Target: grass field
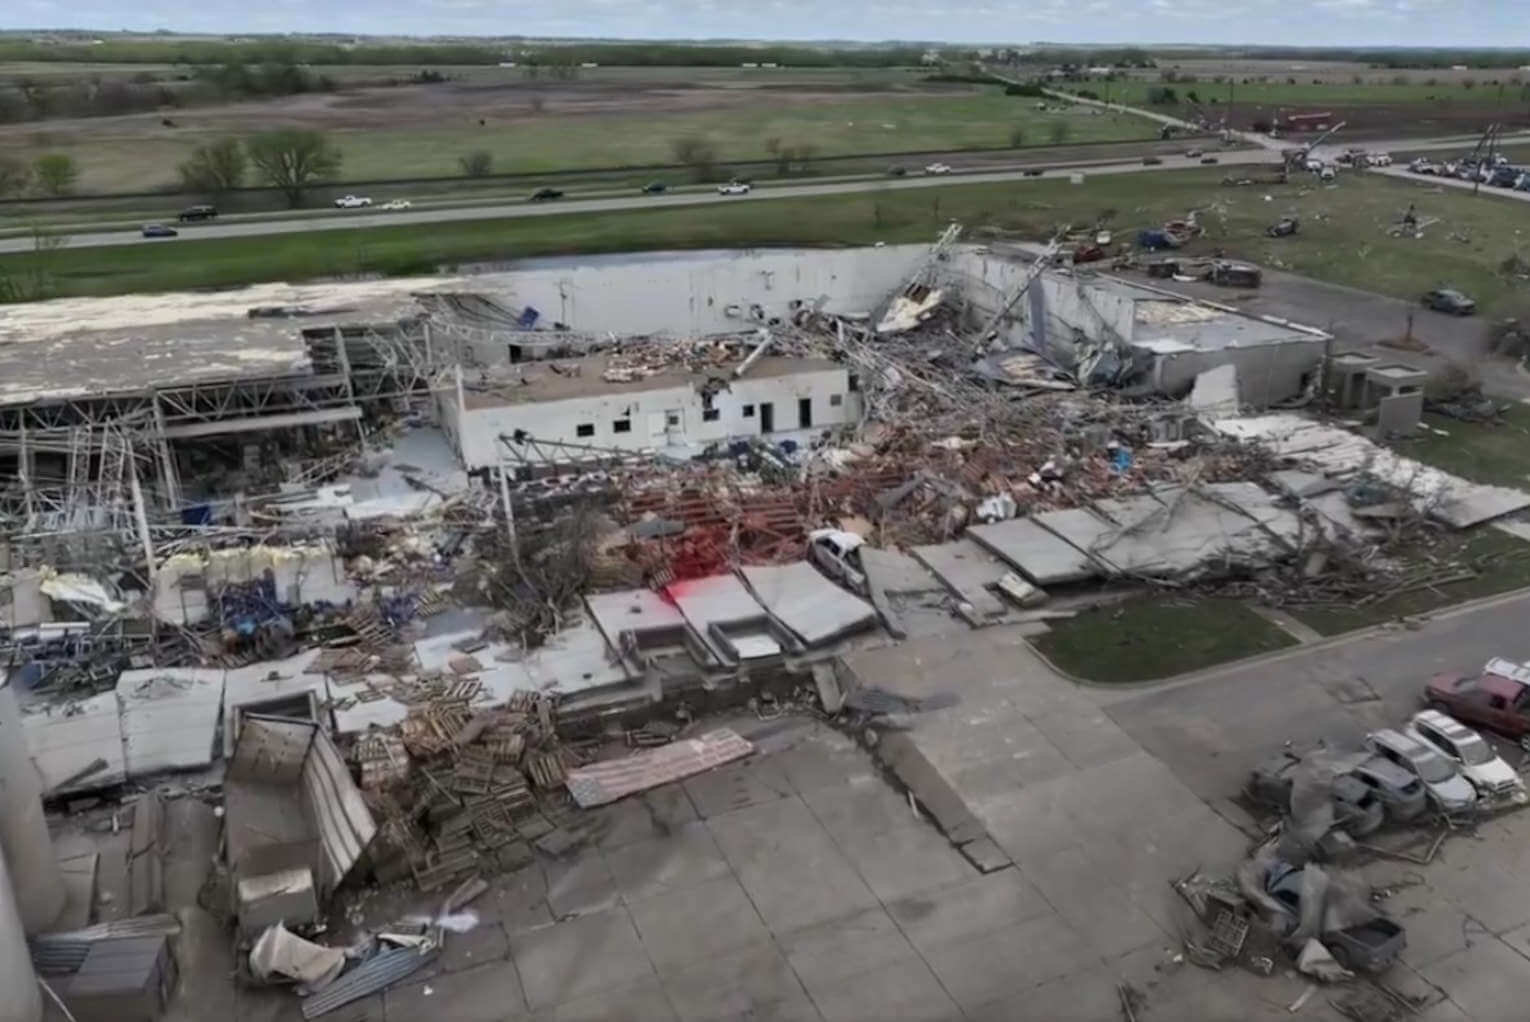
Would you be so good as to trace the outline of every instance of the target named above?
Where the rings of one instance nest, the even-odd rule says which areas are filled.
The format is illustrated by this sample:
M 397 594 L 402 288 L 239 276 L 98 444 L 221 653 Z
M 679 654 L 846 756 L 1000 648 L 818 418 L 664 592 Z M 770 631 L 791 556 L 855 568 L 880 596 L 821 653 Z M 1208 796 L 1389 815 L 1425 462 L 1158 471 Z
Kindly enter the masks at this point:
M 579 113 L 575 99 L 550 99 L 540 115 L 531 111 L 524 96 L 495 109 L 443 107 L 394 125 L 386 115 L 385 101 L 400 90 L 375 90 L 366 96 L 302 96 L 300 122 L 327 129 L 343 155 L 340 181 L 459 176 L 458 157 L 480 148 L 493 154 L 495 170 L 511 174 L 675 163 L 674 143 L 681 138 L 708 139 L 721 162 L 768 158 L 767 142 L 773 138 L 792 148 L 810 147 L 815 156 L 1011 146 L 1017 129 L 1024 145 L 1152 138 L 1157 135 L 1149 121 L 1134 116 L 1079 109 L 1058 113 L 1037 111 L 1032 103 L 989 89 L 962 88 L 901 93 L 837 94 L 812 98 L 758 94 L 705 99 L 711 109 L 673 110 L 641 108 Z M 84 193 L 151 191 L 176 182 L 176 167 L 199 144 L 228 133 L 241 134 L 277 123 L 278 109 L 261 114 L 251 105 L 251 120 L 241 120 L 239 109 L 174 112 L 174 129 L 151 117 L 104 118 L 9 127 L 0 137 L 11 153 L 28 160 L 47 152 L 69 152 L 82 168 L 77 190 Z
M 1424 421 L 1430 426 L 1445 433 L 1422 432 L 1416 438 L 1393 445 L 1400 454 L 1475 482 L 1530 490 L 1530 406 L 1515 403 L 1504 410 L 1499 421 L 1490 423 L 1465 422 L 1434 414 L 1426 414 Z
M 1083 680 L 1111 684 L 1156 680 L 1291 646 L 1296 640 L 1235 600 L 1154 596 L 1082 612 L 1072 618 L 1051 623 L 1051 630 L 1035 640 L 1037 647 L 1061 670 Z
M 927 240 L 952 218 L 965 223 L 977 238 L 989 233 L 1043 239 L 1062 223 L 1089 224 L 1103 217 L 1122 232 L 1198 210 L 1208 233 L 1186 249 L 1192 255 L 1221 247 L 1230 254 L 1327 280 L 1408 298 L 1445 280 L 1472 292 L 1488 317 L 1511 306 L 1524 284 L 1498 275 L 1498 263 L 1522 241 L 1523 211 L 1513 200 L 1453 190 L 1435 193 L 1409 182 L 1377 177 L 1347 180 L 1336 189 L 1314 189 L 1304 181 L 1285 186 L 1221 187 L 1219 170 L 1095 176 L 1082 185 L 1049 179 L 911 189 L 881 189 L 846 195 L 776 199 L 698 206 L 200 241 L 188 238 L 169 244 L 119 249 L 63 249 L 48 256 L 57 294 L 104 294 L 367 272 L 394 274 L 432 271 L 437 265 L 558 253 L 780 244 L 830 245 Z M 1441 216 L 1444 226 L 1420 240 L 1392 238 L 1384 232 L 1412 201 L 1421 215 Z M 1264 226 L 1287 210 L 1301 213 L 1304 228 L 1296 238 L 1264 238 Z M 27 267 L 36 255 L 0 256 L 0 274 Z M 1470 238 L 1468 244 L 1452 239 L 1451 231 Z
M 1114 102 L 1145 106 L 1151 89 L 1165 87 L 1174 89 L 1182 102 L 1194 91 L 1206 105 L 1212 102 L 1277 106 L 1320 106 L 1326 104 L 1358 105 L 1371 104 L 1393 105 L 1458 103 L 1465 105 L 1493 104 L 1499 100 L 1499 88 L 1485 83 L 1495 76 L 1502 86 L 1503 101 L 1509 106 L 1517 102 L 1523 107 L 1520 85 L 1510 84 L 1506 77 L 1485 73 L 1477 78 L 1467 78 L 1475 84 L 1469 89 L 1462 82 L 1414 80 L 1399 84 L 1386 81 L 1355 84 L 1349 81 L 1330 81 L 1317 84 L 1293 71 L 1296 83 L 1289 83 L 1283 78 L 1245 83 L 1240 79 L 1219 83 L 1209 80 L 1167 83 L 1143 80 L 1091 84 L 1085 87 L 1099 93 Z

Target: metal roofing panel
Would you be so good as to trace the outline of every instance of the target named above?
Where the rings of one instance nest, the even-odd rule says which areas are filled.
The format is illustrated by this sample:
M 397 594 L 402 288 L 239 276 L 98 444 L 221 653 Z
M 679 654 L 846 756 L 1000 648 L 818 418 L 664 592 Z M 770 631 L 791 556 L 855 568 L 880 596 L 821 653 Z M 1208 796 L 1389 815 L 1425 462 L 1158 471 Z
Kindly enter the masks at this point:
M 121 783 L 127 777 L 117 696 L 109 691 L 84 699 L 30 706 L 23 711 L 23 727 L 32 758 L 41 776 L 44 791 L 57 794 L 110 786 Z M 85 769 L 98 758 L 106 760 L 107 767 L 64 787 L 57 787 L 65 780 Z
M 222 706 L 224 671 L 220 669 L 153 668 L 124 672 L 119 678 L 116 692 L 121 705 L 121 730 L 127 774 L 132 777 L 163 770 L 205 767 L 214 758 L 213 746 Z

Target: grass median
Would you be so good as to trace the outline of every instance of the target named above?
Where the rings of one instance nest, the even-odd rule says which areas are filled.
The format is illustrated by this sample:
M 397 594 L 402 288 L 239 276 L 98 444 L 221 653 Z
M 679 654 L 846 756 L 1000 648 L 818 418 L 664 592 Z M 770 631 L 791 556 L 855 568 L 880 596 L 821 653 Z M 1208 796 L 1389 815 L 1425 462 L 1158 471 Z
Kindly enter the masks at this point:
M 41 281 L 41 296 L 114 294 L 366 274 L 399 275 L 429 273 L 459 265 L 554 254 L 779 245 L 841 245 L 931 240 L 952 219 L 968 225 L 970 237 L 1044 238 L 1063 222 L 1086 227 L 1105 220 L 1125 236 L 1139 228 L 1198 209 L 1207 234 L 1186 251 L 1195 255 L 1223 247 L 1230 254 L 1323 279 L 1407 298 L 1445 281 L 1472 292 L 1488 316 L 1511 304 L 1520 284 L 1498 272 L 1505 254 L 1514 252 L 1520 207 L 1501 197 L 1450 191 L 1436 193 L 1389 177 L 1348 178 L 1338 189 L 1312 189 L 1309 183 L 1221 187 L 1222 170 L 1198 170 L 1091 176 L 1078 186 L 1058 177 L 906 189 L 884 184 L 866 191 L 813 197 L 781 196 L 701 205 L 294 233 L 245 238 L 197 240 L 191 237 L 153 245 L 14 253 L 0 256 L 0 279 Z M 1445 222 L 1422 239 L 1391 238 L 1385 231 L 1410 203 Z M 1302 234 L 1274 240 L 1264 237 L 1264 226 L 1287 210 L 1303 216 Z M 1258 173 L 1256 168 L 1229 168 L 1236 175 Z

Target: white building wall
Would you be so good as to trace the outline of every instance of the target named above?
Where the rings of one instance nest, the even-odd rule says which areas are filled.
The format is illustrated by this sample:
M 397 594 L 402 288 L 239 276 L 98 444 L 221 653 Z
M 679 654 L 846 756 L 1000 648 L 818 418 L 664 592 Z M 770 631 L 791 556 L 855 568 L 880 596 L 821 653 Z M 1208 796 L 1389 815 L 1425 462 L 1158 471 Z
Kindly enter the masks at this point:
M 539 331 L 558 321 L 577 333 L 630 335 L 661 334 L 680 337 L 747 330 L 774 317 L 789 319 L 796 302 L 809 307 L 824 297 L 824 312 L 846 314 L 874 312 L 903 284 L 928 255 L 929 244 L 834 250 L 799 249 L 724 251 L 697 253 L 644 253 L 538 261 L 527 268 L 476 276 L 458 286 L 478 292 L 517 312 L 529 304 L 540 312 Z M 473 343 L 472 359 L 490 365 L 508 361 L 508 348 L 486 339 Z
M 669 447 L 690 448 L 733 437 L 762 435 L 763 405 L 771 405 L 774 428 L 770 435 L 782 437 L 800 433 L 799 401 L 811 401 L 810 432 L 854 421 L 859 395 L 849 393 L 847 370 L 836 368 L 733 381 L 712 400 L 717 417 L 707 421 L 702 397 L 694 386 L 635 389 L 550 401 L 465 409 L 459 426 L 465 465 L 469 470 L 499 464 L 498 436 L 521 429 L 540 440 L 563 441 L 632 450 Z M 616 432 L 617 420 L 630 422 L 630 430 Z M 580 435 L 580 426 L 593 427 L 589 435 Z
M 1092 332 L 1100 331 L 1102 323 L 1127 340 L 1132 339 L 1135 320 L 1135 302 L 1130 298 L 1063 271 L 1053 270 L 1042 275 L 1033 287 L 1040 291 L 1049 330 L 1066 325 Z M 992 315 L 1029 271 L 1029 264 L 1015 261 L 975 248 L 961 248 L 954 253 L 949 264 L 951 275 L 981 315 Z M 1030 319 L 1034 302 L 1027 299 L 1016 304 L 1009 314 L 1020 325 L 1008 335 L 1012 344 L 1031 332 Z

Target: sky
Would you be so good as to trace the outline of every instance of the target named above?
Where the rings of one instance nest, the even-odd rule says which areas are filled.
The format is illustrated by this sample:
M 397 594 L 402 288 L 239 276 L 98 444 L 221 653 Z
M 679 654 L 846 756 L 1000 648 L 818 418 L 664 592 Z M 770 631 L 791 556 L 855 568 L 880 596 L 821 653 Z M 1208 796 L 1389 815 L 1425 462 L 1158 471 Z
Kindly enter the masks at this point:
M 166 0 L 6 0 L 0 7 L 0 28 L 80 28 L 197 33 L 339 32 L 372 35 L 517 35 L 656 39 L 671 38 L 919 40 L 998 45 L 1037 41 L 1112 44 L 1197 43 L 1332 46 L 1530 46 L 1530 20 L 1526 0 L 990 0 L 563 0 L 549 5 L 513 0 L 276 0 L 199 0 L 195 4 Z

